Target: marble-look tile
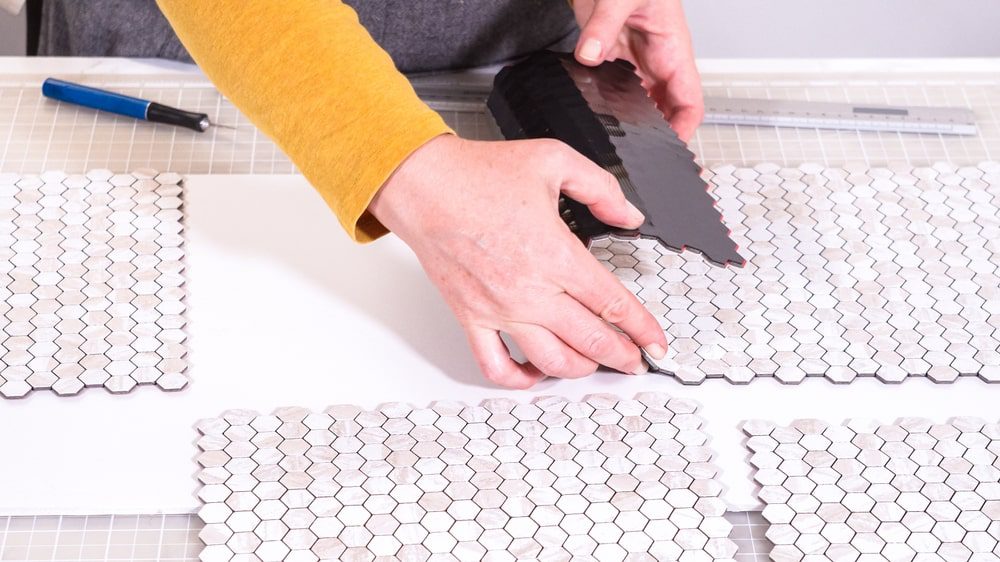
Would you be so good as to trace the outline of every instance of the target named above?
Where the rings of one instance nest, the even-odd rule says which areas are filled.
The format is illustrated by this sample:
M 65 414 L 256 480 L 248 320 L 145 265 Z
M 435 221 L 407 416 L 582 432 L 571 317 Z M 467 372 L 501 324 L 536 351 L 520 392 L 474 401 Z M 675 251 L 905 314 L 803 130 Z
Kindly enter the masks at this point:
M 61 395 L 74 395 L 84 388 L 102 386 L 113 393 L 127 392 L 139 384 L 152 384 L 169 391 L 186 387 L 183 255 L 181 176 L 142 171 L 116 175 L 100 169 L 81 176 L 50 172 L 35 176 L 0 175 L 0 308 L 0 397 L 20 398 L 32 391 L 47 389 Z
M 871 560 L 908 562 L 921 560 L 961 560 L 1000 561 L 1000 425 L 973 418 L 956 418 L 944 425 L 917 418 L 907 418 L 884 426 L 872 420 L 852 419 L 844 425 L 828 425 L 817 420 L 799 420 L 786 427 L 757 419 L 744 424 L 761 499 L 766 505 L 762 515 L 771 524 L 765 536 L 773 542 L 772 560 Z
M 650 240 L 598 240 L 591 245 L 592 253 L 622 280 L 640 279 L 638 296 L 659 319 L 671 345 L 667 357 L 656 366 L 690 385 L 721 376 L 738 385 L 761 375 L 796 384 L 808 376 L 823 376 L 835 383 L 848 383 L 859 377 L 875 377 L 886 383 L 898 383 L 917 375 L 944 384 L 963 376 L 976 376 L 987 382 L 1000 382 L 1000 249 L 1000 174 L 995 163 L 958 169 L 945 165 L 916 169 L 904 167 L 841 170 L 806 164 L 796 169 L 718 167 L 705 171 L 705 177 L 717 193 L 727 223 L 748 264 L 742 268 L 712 268 L 696 256 L 675 253 Z
M 266 416 L 246 411 L 228 411 L 219 418 L 199 422 L 199 455 L 204 549 L 201 560 L 242 560 L 246 554 L 256 559 L 445 560 L 595 559 L 600 560 L 733 560 L 736 552 L 710 451 L 695 404 L 656 393 L 643 393 L 630 400 L 608 395 L 592 395 L 579 402 L 544 396 L 526 405 L 501 398 L 475 406 L 440 401 L 424 408 L 389 403 L 369 412 L 350 406 L 334 406 L 321 413 L 286 407 Z

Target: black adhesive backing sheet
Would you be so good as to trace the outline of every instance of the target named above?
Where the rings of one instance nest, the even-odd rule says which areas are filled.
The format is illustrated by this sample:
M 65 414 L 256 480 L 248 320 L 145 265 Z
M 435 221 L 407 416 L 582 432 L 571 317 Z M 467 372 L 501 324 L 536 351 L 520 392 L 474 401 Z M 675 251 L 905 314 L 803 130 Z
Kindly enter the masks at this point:
M 506 139 L 553 138 L 563 141 L 616 176 L 627 199 L 645 214 L 646 222 L 636 231 L 624 231 L 604 224 L 595 218 L 584 205 L 565 197 L 559 202 L 563 218 L 584 243 L 610 235 L 653 237 L 674 251 L 694 250 L 718 265 L 741 265 L 745 263 L 732 240 L 691 152 L 670 127 L 645 91 L 631 67 L 625 62 L 606 63 L 592 69 L 575 62 L 570 55 L 542 52 L 504 69 L 497 75 L 488 105 Z

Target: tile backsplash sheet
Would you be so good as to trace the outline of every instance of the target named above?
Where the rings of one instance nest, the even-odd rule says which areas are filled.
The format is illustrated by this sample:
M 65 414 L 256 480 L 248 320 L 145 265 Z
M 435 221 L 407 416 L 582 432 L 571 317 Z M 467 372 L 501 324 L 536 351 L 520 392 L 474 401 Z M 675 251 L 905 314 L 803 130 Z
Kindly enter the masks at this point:
M 986 382 L 1000 382 L 1000 163 L 986 162 L 976 166 L 955 166 L 870 168 L 860 165 L 834 169 L 811 164 L 789 169 L 770 163 L 752 168 L 719 167 L 705 171 L 724 216 L 749 263 L 743 268 L 718 268 L 695 256 L 674 253 L 648 240 L 606 240 L 593 246 L 591 252 L 619 277 L 659 319 L 670 343 L 668 358 L 659 365 L 685 383 L 696 384 L 713 377 L 744 384 L 756 377 L 774 377 L 785 383 L 799 383 L 806 377 L 824 377 L 837 384 L 868 376 L 893 384 L 909 377 L 926 377 L 943 384 L 964 376 L 977 376 Z
M 206 503 L 199 514 L 206 524 L 201 536 L 206 545 L 201 557 L 205 562 L 237 560 L 249 554 L 264 560 L 366 559 L 403 560 L 490 560 L 592 558 L 603 560 L 732 560 L 737 549 L 732 539 L 707 438 L 693 403 L 654 393 L 644 393 L 630 399 L 594 394 L 577 403 L 550 396 L 525 404 L 503 399 L 488 400 L 477 406 L 437 401 L 425 409 L 390 403 L 369 411 L 350 406 L 334 406 L 322 412 L 287 407 L 268 415 L 234 410 L 199 424 L 200 498 Z
M 784 427 L 765 421 L 749 421 L 744 426 L 762 502 L 766 504 L 763 515 L 771 525 L 765 535 L 775 544 L 770 556 L 776 562 L 808 559 L 913 561 L 920 560 L 973 560 L 981 562 L 1000 561 L 1000 424 L 973 418 L 957 418 L 942 424 L 919 418 L 909 418 L 890 424 L 858 419 L 837 426 L 816 420 L 798 420 Z
M 182 203 L 182 180 L 177 174 L 140 171 L 124 175 L 98 169 L 85 175 L 67 175 L 57 172 L 29 175 L 0 174 L 0 397 L 17 398 L 37 390 L 49 390 L 61 395 L 76 394 L 86 387 L 102 387 L 114 393 L 128 392 L 141 383 L 167 390 L 177 390 L 187 385 L 186 368 Z

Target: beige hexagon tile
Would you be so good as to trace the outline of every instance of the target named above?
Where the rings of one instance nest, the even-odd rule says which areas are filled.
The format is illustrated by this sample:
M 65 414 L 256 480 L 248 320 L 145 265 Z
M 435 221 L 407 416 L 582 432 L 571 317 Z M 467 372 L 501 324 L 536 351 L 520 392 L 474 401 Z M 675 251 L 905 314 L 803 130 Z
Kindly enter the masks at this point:
M 339 405 L 320 412 L 285 407 L 267 415 L 235 410 L 198 424 L 199 497 L 203 500 L 202 561 L 259 560 L 562 560 L 733 560 L 737 546 L 732 540 L 708 441 L 693 403 L 654 393 L 642 393 L 631 399 L 595 394 L 577 402 L 545 396 L 526 404 L 498 398 L 475 406 L 441 401 L 424 408 L 389 403 L 371 411 Z
M 791 384 L 819 375 L 839 384 L 870 375 L 892 384 L 917 375 L 945 384 L 961 376 L 977 376 L 989 382 L 1000 382 L 1000 183 L 1000 164 L 990 162 L 959 168 L 953 166 L 870 168 L 861 164 L 829 169 L 810 163 L 793 169 L 765 163 L 752 168 L 717 167 L 705 172 L 725 220 L 748 263 L 744 268 L 716 268 L 697 256 L 672 252 L 652 241 L 607 239 L 595 242 L 590 250 L 657 316 L 671 343 L 670 355 L 657 365 L 686 383 L 697 384 L 708 378 L 723 378 L 739 384 L 764 375 Z
M 49 390 L 61 395 L 74 395 L 84 388 L 101 386 L 114 393 L 128 392 L 139 384 L 155 385 L 165 390 L 178 390 L 187 384 L 185 355 L 182 196 L 182 178 L 176 174 L 140 171 L 125 175 L 98 169 L 82 176 L 50 172 L 35 176 L 0 175 L 0 320 L 0 397 L 17 398 L 38 390 Z
M 1000 562 L 1000 425 L 973 418 L 957 418 L 940 425 L 921 418 L 904 418 L 893 424 L 880 424 L 871 420 L 852 420 L 843 425 L 831 425 L 815 420 L 798 420 L 785 427 L 759 420 L 744 423 L 760 498 L 765 504 L 763 516 L 771 525 L 765 535 L 774 545 L 770 555 L 775 562 L 810 561 L 881 561 L 885 562 L 954 561 Z

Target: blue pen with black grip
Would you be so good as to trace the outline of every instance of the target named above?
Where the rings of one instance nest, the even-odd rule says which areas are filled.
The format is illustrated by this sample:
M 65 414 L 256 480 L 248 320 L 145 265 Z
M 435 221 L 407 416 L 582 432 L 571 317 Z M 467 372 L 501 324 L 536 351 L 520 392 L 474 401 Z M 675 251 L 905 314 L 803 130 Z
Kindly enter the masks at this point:
M 49 98 L 94 109 L 156 123 L 160 123 L 188 128 L 198 132 L 205 132 L 210 126 L 222 126 L 211 122 L 207 114 L 187 111 L 168 106 L 155 102 L 48 77 L 42 84 L 42 94 Z

